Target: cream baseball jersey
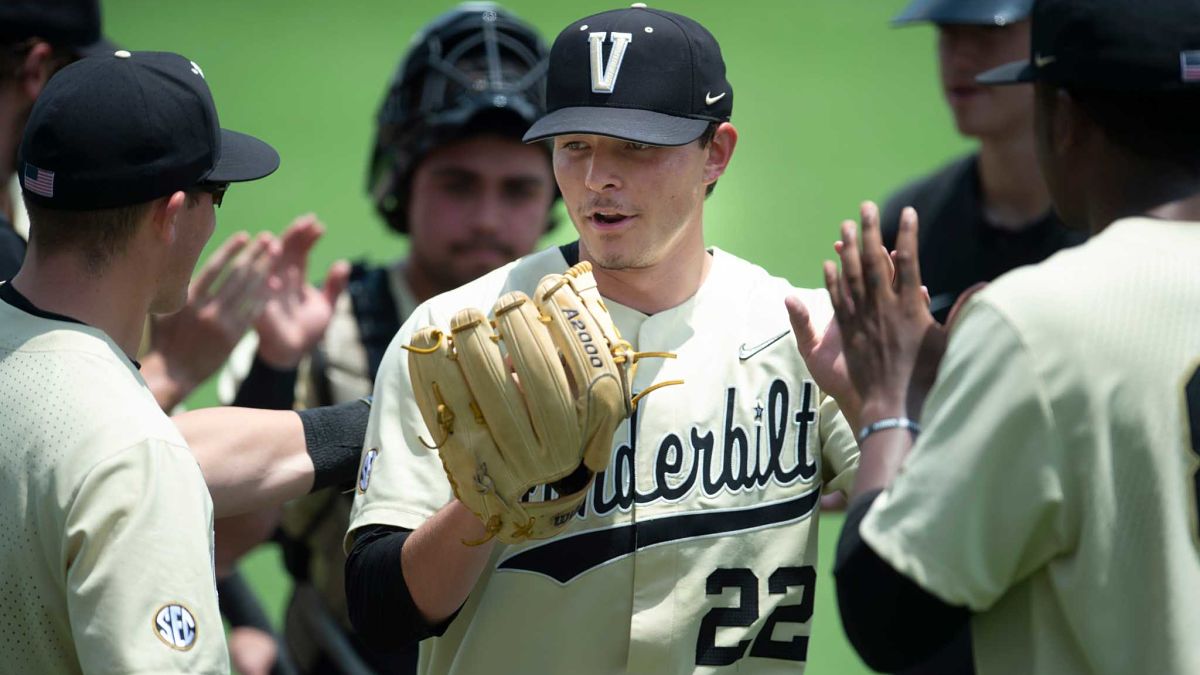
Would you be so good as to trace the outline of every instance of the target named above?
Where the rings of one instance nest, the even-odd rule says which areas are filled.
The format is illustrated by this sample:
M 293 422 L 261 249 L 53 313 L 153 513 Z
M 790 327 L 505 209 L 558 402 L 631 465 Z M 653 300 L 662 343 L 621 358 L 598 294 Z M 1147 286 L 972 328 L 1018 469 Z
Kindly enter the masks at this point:
M 697 294 L 675 308 L 648 317 L 612 301 L 607 305 L 623 337 L 641 351 L 674 351 L 677 359 L 643 360 L 636 375 L 635 392 L 659 381 L 681 379 L 685 384 L 658 389 L 641 400 L 633 417 L 617 428 L 609 469 L 599 475 L 584 506 L 563 535 L 518 546 L 500 546 L 464 607 L 443 636 L 422 642 L 420 673 L 537 672 L 608 673 L 801 672 L 806 654 L 813 610 L 819 496 L 824 489 L 847 489 L 857 467 L 857 445 L 834 402 L 814 385 L 798 353 L 783 304 L 784 297 L 797 292 L 824 322 L 832 316 L 824 291 L 802 291 L 731 255 L 713 248 L 711 271 Z M 413 399 L 404 346 L 418 326 L 437 325 L 447 329 L 453 312 L 470 305 L 488 312 L 497 298 L 510 290 L 532 291 L 542 276 L 569 267 L 560 249 L 550 249 L 525 258 L 421 305 L 392 342 L 378 377 L 348 541 L 356 528 L 375 523 L 415 529 L 453 498 L 438 456 L 419 440 L 431 438 Z
M 877 500 L 860 527 L 866 543 L 895 568 L 944 601 L 970 609 L 976 669 L 980 673 L 1068 674 L 1073 673 L 1200 673 L 1200 541 L 1196 531 L 1200 473 L 1200 224 L 1131 219 L 1117 222 L 1081 246 L 1001 278 L 973 299 L 958 323 L 923 415 L 925 430 L 895 481 Z
M 42 314 L 0 284 L 0 484 L 0 625 L 0 671 L 19 673 L 229 673 L 229 667 L 215 590 L 212 539 L 212 505 L 200 469 L 174 425 L 161 411 L 134 366 L 101 330 Z

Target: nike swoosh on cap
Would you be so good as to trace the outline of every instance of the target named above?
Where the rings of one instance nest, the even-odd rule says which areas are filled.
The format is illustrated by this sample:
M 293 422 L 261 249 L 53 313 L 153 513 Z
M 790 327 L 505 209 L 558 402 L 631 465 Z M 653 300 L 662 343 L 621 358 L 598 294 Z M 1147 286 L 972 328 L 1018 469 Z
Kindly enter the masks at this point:
M 714 96 L 709 92 L 707 92 L 705 98 L 706 105 L 712 105 L 726 96 L 727 92 L 722 92 L 721 94 Z

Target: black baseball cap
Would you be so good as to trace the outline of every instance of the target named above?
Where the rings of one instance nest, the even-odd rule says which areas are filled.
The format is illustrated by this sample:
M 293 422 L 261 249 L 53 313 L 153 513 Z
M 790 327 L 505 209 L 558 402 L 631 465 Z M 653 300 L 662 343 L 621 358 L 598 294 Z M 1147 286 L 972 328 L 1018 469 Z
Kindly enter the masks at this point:
M 733 97 L 719 45 L 710 32 L 691 18 L 636 3 L 631 8 L 608 11 L 575 21 L 561 32 L 551 47 L 547 88 L 547 114 L 534 123 L 524 137 L 526 143 L 564 134 L 594 134 L 660 146 L 680 146 L 696 140 L 712 122 L 728 121 L 732 113 Z
M 1061 86 L 1092 90 L 1120 92 L 1166 92 L 1200 87 L 1200 3 L 1195 0 L 1037 0 L 1033 6 L 1030 60 L 1007 64 L 979 75 L 977 81 L 983 84 L 1011 84 L 1041 81 Z
M 79 56 L 89 56 L 113 52 L 118 48 L 101 34 L 101 12 L 98 0 L 0 0 L 0 43 L 18 42 L 35 37 L 69 49 Z
M 92 210 L 132 205 L 149 201 L 198 184 L 256 180 L 272 173 L 279 166 L 279 156 L 271 146 L 254 137 L 220 128 L 216 108 L 199 65 L 175 53 L 118 51 L 106 56 L 85 58 L 66 67 L 49 80 L 30 113 L 19 152 L 19 176 L 27 198 L 53 209 Z
M 892 25 L 905 25 L 926 22 L 937 24 L 977 25 L 1004 26 L 1017 22 L 1029 16 L 1034 0 L 914 0 L 892 19 Z

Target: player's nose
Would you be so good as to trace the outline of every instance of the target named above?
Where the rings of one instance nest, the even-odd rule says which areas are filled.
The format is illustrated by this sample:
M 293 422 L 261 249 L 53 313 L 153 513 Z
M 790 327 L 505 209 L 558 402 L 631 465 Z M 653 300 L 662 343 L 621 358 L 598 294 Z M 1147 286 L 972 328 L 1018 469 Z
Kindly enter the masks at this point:
M 588 160 L 587 171 L 585 178 L 585 184 L 588 189 L 595 192 L 601 192 L 619 189 L 623 184 L 619 175 L 615 154 L 607 148 L 605 143 L 599 143 L 590 155 Z
M 501 230 L 504 223 L 505 206 L 504 201 L 498 190 L 487 190 L 477 202 L 472 214 L 472 222 L 473 228 L 476 232 L 491 233 Z

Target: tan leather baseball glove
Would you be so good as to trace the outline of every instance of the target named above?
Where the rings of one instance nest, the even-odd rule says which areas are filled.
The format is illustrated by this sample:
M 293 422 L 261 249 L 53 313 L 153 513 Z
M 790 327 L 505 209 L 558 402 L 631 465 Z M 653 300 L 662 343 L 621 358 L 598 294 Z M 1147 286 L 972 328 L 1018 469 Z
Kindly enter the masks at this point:
M 590 263 L 581 262 L 562 274 L 547 275 L 540 282 L 532 299 L 520 291 L 505 294 L 493 305 L 494 321 L 475 308 L 462 309 L 452 318 L 450 334 L 430 326 L 415 333 L 408 348 L 411 380 L 416 400 L 457 498 L 481 519 L 491 536 L 509 544 L 551 537 L 564 529 L 583 503 L 596 473 L 605 469 L 611 454 L 613 433 L 635 406 L 631 385 L 634 362 L 639 357 L 621 337 L 598 292 Z M 546 501 L 526 501 L 533 487 L 549 485 L 555 490 Z

